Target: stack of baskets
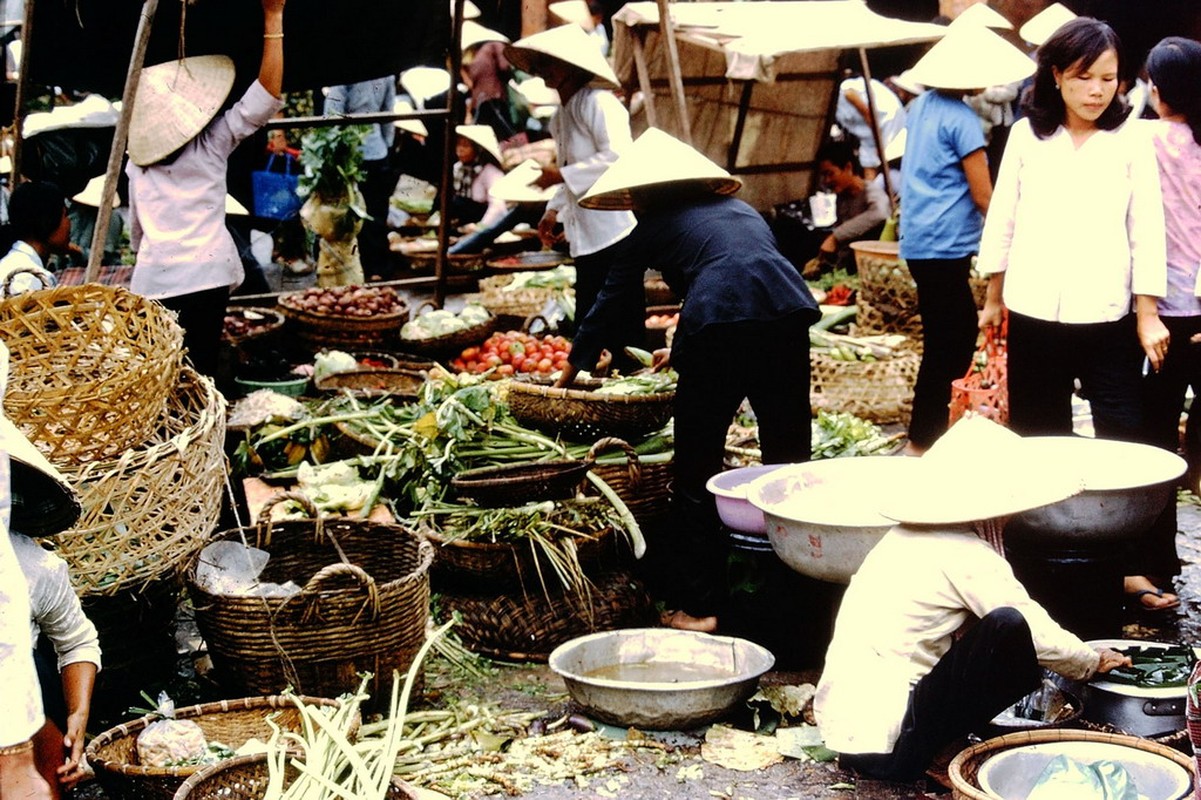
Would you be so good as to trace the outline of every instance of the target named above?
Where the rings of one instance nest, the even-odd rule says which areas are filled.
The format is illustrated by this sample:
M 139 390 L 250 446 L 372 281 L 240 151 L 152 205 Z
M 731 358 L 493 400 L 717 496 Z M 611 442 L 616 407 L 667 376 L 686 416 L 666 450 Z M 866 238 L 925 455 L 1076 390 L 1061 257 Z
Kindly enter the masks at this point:
M 309 513 L 308 519 L 270 523 L 270 505 L 261 512 L 259 526 L 219 532 L 213 541 L 243 542 L 267 551 L 271 557 L 259 580 L 282 584 L 289 580 L 304 585 L 297 593 L 285 596 L 215 594 L 198 580 L 199 554 L 186 572 L 187 587 L 196 610 L 196 619 L 214 664 L 226 683 L 252 694 L 274 694 L 288 687 L 307 694 L 332 697 L 357 688 L 360 672 L 374 675 L 369 691 L 374 705 L 389 697 L 393 671 L 407 672 L 424 640 L 430 595 L 428 573 L 434 554 L 431 544 L 405 526 L 353 518 L 321 518 L 304 495 L 286 494 L 275 499 L 299 502 Z
M 904 333 L 910 335 L 921 335 L 921 322 L 918 310 L 916 284 L 899 252 L 899 242 L 867 240 L 852 243 L 859 279 L 856 324 L 859 333 Z
M 81 498 L 82 515 L 73 528 L 54 537 L 52 544 L 69 565 L 71 579 L 87 610 L 97 621 L 106 655 L 126 652 L 132 660 L 149 649 L 138 619 L 124 610 L 130 603 L 141 606 L 149 596 L 166 605 L 148 616 L 170 619 L 178 589 L 178 573 L 215 528 L 220 509 L 224 471 L 225 402 L 209 380 L 183 364 L 182 331 L 165 307 L 120 288 L 90 284 L 25 293 L 0 303 L 0 336 L 11 352 L 10 378 L 4 404 L 7 415 L 62 472 Z
M 912 410 L 913 392 L 921 360 L 920 351 L 912 347 L 896 350 L 892 356 L 873 360 L 842 360 L 816 350 L 810 351 L 810 397 L 813 414 L 823 410 L 849 413 L 866 420 L 880 424 L 897 423 L 908 424 Z

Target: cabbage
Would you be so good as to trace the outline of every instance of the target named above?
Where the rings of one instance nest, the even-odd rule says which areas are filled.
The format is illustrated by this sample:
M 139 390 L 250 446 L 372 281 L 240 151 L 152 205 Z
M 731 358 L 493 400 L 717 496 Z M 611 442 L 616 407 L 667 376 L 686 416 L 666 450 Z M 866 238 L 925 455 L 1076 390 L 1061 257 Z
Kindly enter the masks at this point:
M 317 381 L 330 374 L 354 371 L 358 368 L 358 362 L 351 354 L 341 351 L 333 350 L 318 353 L 314 361 L 313 380 Z

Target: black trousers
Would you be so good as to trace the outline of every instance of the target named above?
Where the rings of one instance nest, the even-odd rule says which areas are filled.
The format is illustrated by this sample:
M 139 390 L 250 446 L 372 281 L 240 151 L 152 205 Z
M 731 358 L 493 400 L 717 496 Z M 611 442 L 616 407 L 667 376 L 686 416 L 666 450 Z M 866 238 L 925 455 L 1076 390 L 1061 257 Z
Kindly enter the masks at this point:
M 674 366 L 679 374 L 675 403 L 675 450 L 670 520 L 648 543 L 653 591 L 670 606 L 700 617 L 720 613 L 728 595 L 726 575 L 730 541 L 717 516 L 715 500 L 705 487 L 706 480 L 722 470 L 728 428 L 744 397 L 749 400 L 758 422 L 764 463 L 804 462 L 810 458 L 809 346 L 806 317 L 798 314 L 780 320 L 708 326 L 687 340 L 687 351 Z
M 575 320 L 582 321 L 593 305 L 604 284 L 611 265 L 624 255 L 627 240 L 620 241 L 594 253 L 574 257 L 576 272 L 575 294 L 576 302 Z M 625 304 L 612 312 L 620 317 L 612 324 L 605 327 L 609 334 L 601 345 L 611 353 L 613 367 L 627 373 L 638 367 L 638 363 L 624 354 L 624 347 L 629 346 L 644 348 L 646 343 L 646 319 L 645 302 Z
M 229 287 L 220 287 L 212 289 L 160 299 L 164 306 L 177 313 L 179 322 L 184 332 L 183 342 L 193 366 L 203 375 L 214 377 L 217 371 L 218 355 L 224 324 L 225 313 L 230 295 Z
M 366 278 L 370 280 L 374 274 L 386 280 L 391 278 L 393 272 L 387 235 L 388 231 L 386 223 L 391 195 L 395 188 L 398 174 L 389 158 L 362 162 L 365 176 L 360 186 L 367 212 L 372 218 L 364 221 L 358 236 L 359 254 Z
M 1011 429 L 1022 435 L 1070 435 L 1072 431 L 1071 400 L 1077 378 L 1089 403 L 1096 435 L 1101 438 L 1140 442 L 1145 437 L 1142 410 L 1141 365 L 1143 354 L 1137 335 L 1135 316 L 1131 313 L 1114 322 L 1075 324 L 1044 321 L 1011 311 L 1009 315 L 1008 378 Z
M 914 390 L 913 408 L 908 434 L 913 443 L 924 448 L 931 446 L 946 430 L 948 425 L 951 382 L 964 376 L 970 366 L 978 335 L 978 319 L 976 306 L 969 283 L 970 256 L 958 259 L 934 259 L 908 260 L 908 267 L 917 285 L 919 310 L 923 331 L 923 354 Z
M 913 687 L 899 737 L 890 754 L 844 754 L 840 756 L 840 765 L 883 780 L 910 781 L 921 776 L 941 748 L 987 723 L 999 713 L 1040 686 L 1041 674 L 1029 627 L 1021 613 L 1011 607 L 1001 607 L 989 613 L 955 642 L 934 668 Z

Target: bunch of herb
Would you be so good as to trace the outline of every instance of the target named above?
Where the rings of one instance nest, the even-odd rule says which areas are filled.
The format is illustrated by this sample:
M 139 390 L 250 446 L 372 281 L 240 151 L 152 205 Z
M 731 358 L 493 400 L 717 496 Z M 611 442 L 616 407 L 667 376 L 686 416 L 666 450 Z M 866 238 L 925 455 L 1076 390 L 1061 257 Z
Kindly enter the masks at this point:
M 305 172 L 299 178 L 298 192 L 303 198 L 313 194 L 322 201 L 332 205 L 352 203 L 358 194 L 356 187 L 364 179 L 362 145 L 369 131 L 367 126 L 331 126 L 311 130 L 302 137 L 302 151 L 300 159 Z M 367 218 L 366 210 L 351 207 L 360 217 Z

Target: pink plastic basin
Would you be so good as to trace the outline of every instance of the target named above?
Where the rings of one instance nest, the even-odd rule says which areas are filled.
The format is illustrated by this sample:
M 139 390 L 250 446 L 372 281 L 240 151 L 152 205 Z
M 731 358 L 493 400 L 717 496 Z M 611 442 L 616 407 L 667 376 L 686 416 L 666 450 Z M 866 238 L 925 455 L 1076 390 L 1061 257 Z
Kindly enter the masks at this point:
M 763 512 L 751 504 L 747 498 L 747 488 L 753 480 L 787 465 L 777 464 L 749 466 L 721 472 L 707 480 L 706 488 L 714 495 L 719 517 L 726 526 L 738 532 L 757 534 L 763 534 L 767 531 Z

